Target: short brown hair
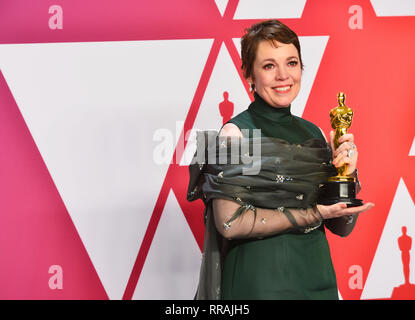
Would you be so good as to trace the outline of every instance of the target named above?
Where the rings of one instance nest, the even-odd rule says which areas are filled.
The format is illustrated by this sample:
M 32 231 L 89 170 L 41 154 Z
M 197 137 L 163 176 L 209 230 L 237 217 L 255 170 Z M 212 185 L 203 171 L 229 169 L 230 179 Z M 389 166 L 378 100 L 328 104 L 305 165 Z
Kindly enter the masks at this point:
M 276 41 L 286 44 L 293 44 L 297 49 L 302 70 L 303 66 L 301 55 L 301 50 L 298 37 L 294 31 L 278 20 L 266 20 L 253 25 L 249 28 L 245 29 L 245 34 L 241 40 L 241 51 L 242 65 L 241 67 L 245 78 L 252 76 L 253 63 L 254 63 L 258 46 L 261 41 L 265 40 L 270 41 L 273 45 L 275 40 Z

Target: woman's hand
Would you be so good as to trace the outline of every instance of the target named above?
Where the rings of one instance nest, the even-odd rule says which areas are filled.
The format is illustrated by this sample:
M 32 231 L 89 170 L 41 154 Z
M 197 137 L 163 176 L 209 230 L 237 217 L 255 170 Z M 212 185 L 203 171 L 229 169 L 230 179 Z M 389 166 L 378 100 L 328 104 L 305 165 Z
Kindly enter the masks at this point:
M 339 147 L 335 150 L 334 143 L 334 138 L 335 134 L 333 130 L 330 133 L 330 142 L 333 153 L 333 160 L 332 162 L 335 167 L 338 168 L 347 163 L 347 169 L 346 174 L 348 175 L 352 174 L 355 170 L 357 165 L 358 152 L 355 144 L 354 143 L 354 137 L 352 133 L 345 134 L 339 138 L 338 142 L 340 143 Z
M 347 203 L 340 202 L 333 205 L 317 205 L 317 208 L 324 219 L 328 219 L 337 218 L 345 216 L 355 215 L 361 213 L 370 209 L 375 206 L 374 205 L 374 204 L 369 202 L 361 206 L 353 207 L 347 207 Z

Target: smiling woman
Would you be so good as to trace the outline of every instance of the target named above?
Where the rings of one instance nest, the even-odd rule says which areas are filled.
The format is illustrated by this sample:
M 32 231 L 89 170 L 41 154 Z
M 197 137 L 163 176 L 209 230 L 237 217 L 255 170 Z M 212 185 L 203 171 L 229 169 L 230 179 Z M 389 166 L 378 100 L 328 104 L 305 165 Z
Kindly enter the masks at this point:
M 251 84 L 255 99 L 246 110 L 228 121 L 220 131 L 219 138 L 239 137 L 242 143 L 247 140 L 255 144 L 254 131 L 260 129 L 261 135 L 260 144 L 263 152 L 260 159 L 262 169 L 255 175 L 245 177 L 239 164 L 223 165 L 210 164 L 204 165 L 197 164 L 190 166 L 189 201 L 201 197 L 205 203 L 206 230 L 200 279 L 196 299 L 338 299 L 336 278 L 325 233 L 325 226 L 337 235 L 346 236 L 353 230 L 358 214 L 371 208 L 373 204 L 369 203 L 359 207 L 348 208 L 344 202 L 328 206 L 317 204 L 319 185 L 336 173 L 335 168 L 347 163 L 351 173 L 356 169 L 357 155 L 352 134 L 342 136 L 341 145 L 334 151 L 333 134 L 329 145 L 321 130 L 311 122 L 291 114 L 291 103 L 299 93 L 303 66 L 298 38 L 292 30 L 277 20 L 268 20 L 254 25 L 247 30 L 241 42 L 242 69 L 246 78 Z M 355 152 L 348 152 L 352 147 Z

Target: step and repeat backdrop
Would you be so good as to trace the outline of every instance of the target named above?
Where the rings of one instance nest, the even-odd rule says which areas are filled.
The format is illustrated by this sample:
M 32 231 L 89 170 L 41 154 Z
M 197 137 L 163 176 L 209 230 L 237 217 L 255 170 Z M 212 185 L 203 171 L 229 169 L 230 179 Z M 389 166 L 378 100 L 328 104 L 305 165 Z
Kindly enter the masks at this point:
M 359 198 L 376 203 L 373 209 L 361 215 L 351 236 L 341 238 L 327 231 L 341 299 L 415 299 L 415 247 L 411 243 L 415 234 L 415 61 L 415 2 L 411 0 L 341 0 L 337 1 L 315 0 L 170 0 L 107 1 L 89 0 L 0 0 L 0 299 L 193 299 L 197 285 L 204 231 L 202 201 L 186 202 L 188 167 L 195 149 L 195 130 L 220 129 L 224 120 L 246 109 L 253 98 L 240 69 L 240 40 L 245 28 L 260 20 L 275 18 L 290 26 L 300 37 L 304 69 L 300 94 L 292 105 L 292 112 L 314 122 L 329 136 L 329 110 L 337 105 L 337 92 L 346 92 L 346 104 L 356 113 L 351 128 L 359 153 L 358 169 L 362 187 Z

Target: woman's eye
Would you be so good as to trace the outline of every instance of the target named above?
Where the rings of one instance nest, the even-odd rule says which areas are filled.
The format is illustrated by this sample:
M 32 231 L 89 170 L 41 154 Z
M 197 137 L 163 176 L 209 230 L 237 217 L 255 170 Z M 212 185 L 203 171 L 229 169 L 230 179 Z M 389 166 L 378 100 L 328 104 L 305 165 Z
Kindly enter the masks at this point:
M 270 69 L 274 68 L 273 67 L 273 64 L 268 64 L 263 67 L 263 68 L 267 70 Z
M 292 60 L 294 61 L 290 61 L 288 64 L 291 66 L 296 66 L 298 63 L 298 61 Z

